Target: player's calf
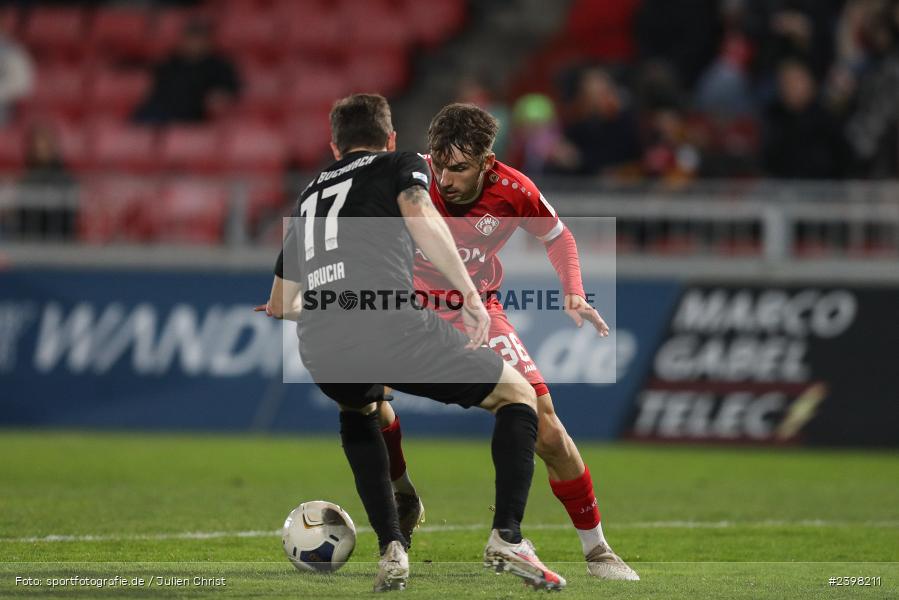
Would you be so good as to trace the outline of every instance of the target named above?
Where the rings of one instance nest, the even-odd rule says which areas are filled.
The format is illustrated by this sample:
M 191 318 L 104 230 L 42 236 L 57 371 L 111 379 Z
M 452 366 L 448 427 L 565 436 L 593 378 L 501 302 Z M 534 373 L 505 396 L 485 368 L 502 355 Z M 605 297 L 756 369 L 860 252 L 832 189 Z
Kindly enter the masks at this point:
M 537 443 L 535 449 L 538 456 L 543 460 L 547 467 L 551 479 L 558 480 L 567 480 L 576 478 L 584 472 L 584 464 L 574 443 L 556 414 L 552 412 L 546 412 L 541 408 L 539 414 Z
M 556 465 L 562 463 L 570 462 L 574 458 L 568 443 L 570 439 L 565 429 L 557 418 L 549 419 L 541 417 L 538 422 L 538 435 L 535 450 L 539 457 L 548 464 Z
M 388 456 L 380 431 L 376 414 L 373 409 L 368 414 L 354 410 L 343 410 L 340 414 L 340 434 L 344 452 L 353 473 L 357 491 L 368 515 L 371 524 L 378 538 L 379 546 L 383 549 L 396 540 L 405 546 L 407 543 L 400 530 L 396 506 L 388 475 L 389 471 Z

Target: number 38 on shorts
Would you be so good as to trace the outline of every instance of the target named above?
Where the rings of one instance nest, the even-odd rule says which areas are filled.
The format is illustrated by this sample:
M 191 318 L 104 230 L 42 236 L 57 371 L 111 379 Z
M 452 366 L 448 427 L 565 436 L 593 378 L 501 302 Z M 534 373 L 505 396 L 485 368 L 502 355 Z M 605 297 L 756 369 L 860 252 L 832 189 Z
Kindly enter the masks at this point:
M 490 336 L 488 346 L 496 352 L 511 366 L 515 368 L 532 384 L 542 384 L 544 380 L 517 333 L 503 311 L 488 308 L 491 316 Z

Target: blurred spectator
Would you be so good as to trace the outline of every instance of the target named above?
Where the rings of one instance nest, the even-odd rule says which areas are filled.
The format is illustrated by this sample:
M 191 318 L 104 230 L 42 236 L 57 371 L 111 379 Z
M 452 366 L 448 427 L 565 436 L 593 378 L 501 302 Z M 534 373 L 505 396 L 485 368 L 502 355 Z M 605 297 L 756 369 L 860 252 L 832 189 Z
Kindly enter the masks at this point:
M 29 132 L 27 140 L 25 172 L 19 182 L 21 191 L 18 201 L 19 207 L 12 218 L 13 233 L 26 238 L 38 238 L 69 239 L 75 234 L 74 180 L 63 163 L 54 130 L 46 125 L 36 125 Z
M 455 102 L 474 104 L 494 116 L 498 120 L 500 127 L 493 148 L 494 152 L 501 160 L 505 160 L 509 138 L 509 111 L 506 105 L 496 100 L 495 96 L 488 85 L 479 77 L 469 76 L 463 78 L 458 85 Z
M 769 109 L 766 116 L 766 137 L 764 145 L 764 163 L 768 174 L 777 178 L 816 179 L 833 179 L 843 176 L 845 164 L 844 144 L 838 120 L 818 102 L 816 84 L 813 74 L 808 66 L 798 60 L 786 60 L 778 67 L 778 98 Z
M 701 165 L 701 155 L 699 149 L 688 138 L 688 130 L 681 112 L 672 107 L 658 110 L 653 114 L 648 142 L 643 155 L 643 172 L 650 177 L 661 180 L 664 184 L 675 187 L 687 183 L 696 177 Z
M 531 176 L 572 171 L 578 168 L 578 152 L 563 136 L 554 105 L 551 99 L 544 95 L 535 93 L 523 96 L 517 100 L 513 107 L 513 121 L 509 159 L 509 163 Z
M 846 119 L 854 110 L 860 79 L 871 66 L 872 56 L 871 52 L 877 45 L 875 32 L 883 27 L 878 21 L 883 15 L 884 0 L 847 0 L 836 26 L 835 37 L 835 60 L 829 71 L 825 85 L 823 101 L 828 110 Z
M 860 162 L 861 174 L 871 177 L 899 177 L 899 0 L 893 0 L 884 6 L 872 23 L 871 31 L 870 66 L 860 83 L 857 107 L 847 126 L 847 134 L 854 153 Z
M 801 60 L 808 65 L 817 81 L 824 78 L 833 59 L 833 34 L 843 0 L 752 0 L 747 3 L 746 29 L 758 51 L 755 63 L 755 72 L 760 79 L 764 80 L 775 74 L 778 65 L 784 60 L 790 58 Z
M 187 24 L 180 42 L 174 54 L 156 67 L 153 82 L 148 97 L 135 113 L 135 121 L 150 124 L 164 124 L 170 122 L 198 122 L 221 115 L 234 103 L 239 92 L 239 83 L 235 68 L 229 60 L 213 52 L 210 24 L 195 19 Z
M 4 26 L 0 20 L 0 127 L 12 119 L 12 113 L 16 101 L 28 95 L 32 91 L 34 77 L 32 60 L 25 49 L 19 45 L 2 30 Z
M 681 80 L 686 86 L 692 88 L 700 74 L 712 58 L 718 45 L 720 30 L 718 19 L 718 0 L 683 0 L 674 2 L 670 0 L 644 0 L 637 16 L 636 28 L 641 59 L 663 60 L 670 62 Z
M 832 67 L 825 82 L 822 94 L 822 103 L 829 112 L 845 122 L 854 110 L 857 98 L 858 82 L 856 74 L 844 64 L 837 64 Z
M 845 67 L 856 73 L 863 71 L 869 59 L 869 49 L 877 43 L 871 38 L 875 30 L 876 21 L 883 17 L 884 0 L 847 0 L 836 26 L 835 35 L 835 53 L 836 63 Z
M 674 106 L 684 106 L 688 101 L 689 95 L 684 88 L 678 75 L 667 61 L 651 60 L 639 65 L 636 80 L 636 108 L 640 113 L 649 112 L 659 109 Z
M 745 0 L 723 0 L 721 13 L 724 29 L 719 52 L 715 60 L 705 71 L 701 77 L 696 92 L 696 106 L 699 110 L 719 116 L 731 117 L 753 113 L 755 109 L 749 69 L 753 53 L 752 42 L 743 30 L 743 21 L 745 14 Z
M 602 174 L 614 167 L 622 167 L 639 162 L 641 152 L 638 123 L 634 111 L 629 107 L 616 83 L 603 69 L 589 68 L 582 73 L 569 118 L 564 129 L 565 138 L 573 145 L 577 152 L 577 166 L 572 172 L 584 175 Z

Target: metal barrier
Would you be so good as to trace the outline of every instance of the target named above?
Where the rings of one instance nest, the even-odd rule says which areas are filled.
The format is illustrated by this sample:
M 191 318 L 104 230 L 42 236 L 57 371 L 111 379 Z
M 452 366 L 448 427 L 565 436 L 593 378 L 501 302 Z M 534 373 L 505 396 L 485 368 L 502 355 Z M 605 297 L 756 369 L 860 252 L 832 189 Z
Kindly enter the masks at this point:
M 599 216 L 617 217 L 617 253 L 621 272 L 641 275 L 770 276 L 838 277 L 899 280 L 899 182 L 830 182 L 712 181 L 674 190 L 642 186 L 626 187 L 593 182 L 564 180 L 540 182 L 547 197 L 563 217 Z M 67 185 L 22 185 L 8 180 L 0 185 L 0 249 L 14 263 L 64 263 L 73 261 L 139 265 L 156 261 L 195 264 L 221 263 L 263 266 L 270 261 L 271 249 L 280 244 L 281 216 L 288 214 L 292 198 L 308 179 L 301 176 L 281 180 L 226 179 L 173 176 L 161 178 L 96 174 Z M 578 233 L 578 244 L 601 243 L 586 233 Z M 111 244 L 119 248 L 114 254 L 102 250 Z M 537 243 L 533 252 L 543 252 Z M 183 245 L 194 248 L 186 254 Z
M 794 259 L 899 259 L 899 182 L 760 182 L 704 182 L 683 190 L 627 189 L 620 188 L 586 192 L 568 190 L 555 194 L 553 202 L 561 215 L 615 216 L 618 221 L 618 255 L 633 253 L 688 256 L 757 257 L 771 263 Z

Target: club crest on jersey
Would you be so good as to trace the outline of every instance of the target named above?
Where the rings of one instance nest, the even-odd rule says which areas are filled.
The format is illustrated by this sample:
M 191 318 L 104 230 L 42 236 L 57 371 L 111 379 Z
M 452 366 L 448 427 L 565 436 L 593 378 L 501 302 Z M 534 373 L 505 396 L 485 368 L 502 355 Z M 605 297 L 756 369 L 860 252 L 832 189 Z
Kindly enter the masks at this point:
M 475 225 L 476 229 L 485 236 L 491 235 L 499 225 L 499 219 L 487 213 Z

